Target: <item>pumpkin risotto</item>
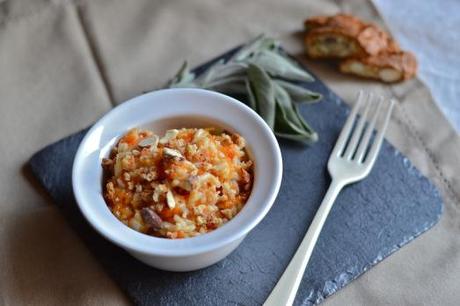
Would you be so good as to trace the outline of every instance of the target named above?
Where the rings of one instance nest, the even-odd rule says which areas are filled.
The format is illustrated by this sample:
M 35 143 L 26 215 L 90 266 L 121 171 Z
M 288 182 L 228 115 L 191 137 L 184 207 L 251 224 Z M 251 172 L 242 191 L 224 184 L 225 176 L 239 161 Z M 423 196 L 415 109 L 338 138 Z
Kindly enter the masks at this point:
M 245 141 L 240 135 L 215 128 L 184 128 L 168 130 L 162 138 L 147 130 L 132 129 L 123 136 L 112 150 L 108 159 L 102 159 L 102 165 L 104 172 L 103 193 L 108 207 L 117 218 L 130 227 L 140 232 L 154 236 L 174 239 L 190 237 L 209 232 L 221 226 L 231 219 L 242 209 L 250 194 L 253 181 L 253 164 L 245 150 Z

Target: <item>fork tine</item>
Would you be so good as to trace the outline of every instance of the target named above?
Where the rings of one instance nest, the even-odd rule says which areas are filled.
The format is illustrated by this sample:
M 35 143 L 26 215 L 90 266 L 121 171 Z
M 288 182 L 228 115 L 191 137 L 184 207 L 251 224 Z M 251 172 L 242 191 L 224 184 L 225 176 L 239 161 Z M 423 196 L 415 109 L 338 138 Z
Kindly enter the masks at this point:
M 353 124 L 357 115 L 358 111 L 360 107 L 363 102 L 364 96 L 364 94 L 362 90 L 360 90 L 358 95 L 358 99 L 346 121 L 344 125 L 337 141 L 333 150 L 332 154 L 338 156 L 343 152 L 345 145 L 353 126 Z
M 355 159 L 358 163 L 362 161 L 364 157 L 366 149 L 368 148 L 369 144 L 374 128 L 375 125 L 384 99 L 383 96 L 380 96 L 378 102 L 377 100 L 377 105 L 373 115 L 366 129 L 366 131 L 358 147 L 357 152 L 355 156 Z
M 394 99 L 391 99 L 385 115 L 384 121 L 382 123 L 380 129 L 376 129 L 378 130 L 378 132 L 370 149 L 365 161 L 363 162 L 367 165 L 371 165 L 369 166 L 372 167 L 376 159 L 382 143 L 383 141 L 384 135 L 389 122 L 395 101 Z
M 369 93 L 367 96 L 365 108 L 357 123 L 352 135 L 351 139 L 348 144 L 345 153 L 344 152 L 344 157 L 349 160 L 351 160 L 355 151 L 363 131 L 369 110 L 372 103 L 373 97 L 372 93 Z

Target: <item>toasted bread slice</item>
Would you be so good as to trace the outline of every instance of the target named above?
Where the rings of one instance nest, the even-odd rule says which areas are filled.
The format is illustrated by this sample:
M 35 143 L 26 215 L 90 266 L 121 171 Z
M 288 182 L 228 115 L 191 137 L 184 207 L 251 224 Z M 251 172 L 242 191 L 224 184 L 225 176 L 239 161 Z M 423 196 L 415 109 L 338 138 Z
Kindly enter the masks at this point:
M 305 39 L 305 44 L 308 55 L 313 58 L 340 58 L 359 57 L 375 55 L 384 50 L 398 51 L 399 47 L 384 31 L 373 25 L 367 24 L 355 17 L 343 14 L 339 14 L 330 17 L 324 16 L 313 17 L 305 21 L 306 34 Z
M 387 83 L 397 82 L 411 78 L 415 75 L 417 68 L 417 62 L 414 55 L 412 53 L 404 51 L 398 51 L 396 52 L 384 52 L 377 55 L 359 58 L 352 58 L 342 61 L 340 65 L 340 71 L 362 77 L 377 79 Z

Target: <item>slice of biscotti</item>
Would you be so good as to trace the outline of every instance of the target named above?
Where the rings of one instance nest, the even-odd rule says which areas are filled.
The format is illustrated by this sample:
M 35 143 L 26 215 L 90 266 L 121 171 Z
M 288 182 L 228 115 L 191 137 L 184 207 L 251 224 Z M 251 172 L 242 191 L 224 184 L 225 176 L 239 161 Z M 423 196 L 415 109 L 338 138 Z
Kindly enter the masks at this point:
M 415 57 L 412 53 L 405 51 L 397 51 L 393 52 L 385 52 L 372 56 L 356 58 L 351 58 L 343 60 L 340 64 L 340 71 L 362 77 L 377 79 L 387 83 L 399 82 L 413 77 L 417 70 L 417 62 Z
M 399 48 L 389 35 L 374 25 L 368 24 L 353 16 L 342 14 L 331 16 L 318 16 L 307 19 L 304 24 L 306 30 L 305 41 L 304 41 L 307 53 L 312 58 L 338 58 L 361 57 L 378 54 L 384 50 L 389 51 L 397 51 Z

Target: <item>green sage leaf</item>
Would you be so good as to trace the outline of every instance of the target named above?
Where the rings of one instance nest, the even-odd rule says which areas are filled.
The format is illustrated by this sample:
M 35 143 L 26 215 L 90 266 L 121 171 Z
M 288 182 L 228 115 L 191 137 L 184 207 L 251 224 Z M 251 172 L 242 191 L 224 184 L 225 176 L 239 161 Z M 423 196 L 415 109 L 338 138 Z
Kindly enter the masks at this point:
M 251 81 L 247 80 L 245 82 L 245 87 L 247 92 L 248 102 L 248 106 L 252 108 L 255 111 L 257 111 L 257 105 L 255 95 L 252 88 L 251 87 L 250 82 Z
M 205 84 L 214 78 L 217 73 L 218 66 L 219 67 L 225 65 L 225 61 L 223 59 L 219 59 L 217 62 L 212 65 L 201 74 L 196 77 L 195 81 L 199 83 L 200 84 Z
M 298 103 L 315 103 L 321 100 L 322 99 L 322 95 L 318 93 L 311 91 L 300 85 L 289 82 L 282 80 L 278 79 L 274 81 L 283 88 L 290 96 L 293 102 Z
M 313 131 L 306 130 L 296 124 L 288 119 L 288 116 L 285 111 L 286 109 L 281 106 L 279 102 L 276 105 L 277 114 L 276 119 L 275 129 L 275 133 L 278 137 L 310 144 L 317 141 L 318 137 L 317 133 Z
M 189 71 L 188 64 L 186 60 L 168 85 L 170 87 L 197 87 L 193 82 L 194 78 L 195 80 L 195 75 Z
M 256 110 L 271 128 L 275 127 L 274 126 L 275 120 L 275 103 L 274 90 L 272 82 L 268 74 L 262 69 L 258 65 L 250 64 L 248 68 L 248 78 L 251 87 L 253 91 L 256 104 Z
M 314 129 L 306 122 L 304 118 L 301 114 L 298 105 L 294 105 L 294 108 L 297 114 L 301 124 L 303 127 L 307 132 L 312 134 L 315 133 Z
M 313 77 L 291 60 L 280 54 L 275 51 L 269 50 L 263 50 L 253 55 L 249 60 L 252 63 L 257 65 L 267 72 L 269 75 L 295 81 L 299 81 L 310 82 L 314 80 Z
M 297 113 L 291 100 L 291 98 L 287 92 L 278 84 L 274 83 L 275 93 L 275 98 L 276 102 L 280 107 L 284 117 L 289 120 L 292 125 L 297 127 L 299 131 L 303 131 L 304 127 L 302 123 L 302 118 L 299 118 L 299 113 Z
M 313 81 L 312 76 L 305 71 L 294 61 L 281 50 L 278 42 L 262 35 L 243 46 L 228 60 L 220 59 L 198 76 L 190 72 L 186 61 L 167 86 L 172 87 L 199 87 L 248 98 L 247 104 L 261 116 L 273 130 L 278 137 L 306 143 L 311 143 L 317 140 L 318 136 L 301 115 L 299 107 L 300 103 L 312 103 L 321 99 L 321 95 L 305 88 L 300 85 L 289 81 Z
M 275 131 L 275 135 L 281 138 L 282 138 L 298 142 L 301 142 L 307 144 L 311 144 L 315 143 L 318 139 L 318 136 L 316 132 L 310 135 L 297 134 L 293 134 L 278 132 Z
M 201 75 L 196 78 L 195 82 L 200 84 L 201 86 L 206 87 L 210 86 L 209 84 L 217 81 L 218 80 L 224 79 L 232 77 L 244 77 L 246 74 L 247 64 L 239 63 L 224 63 L 223 61 L 219 61 L 219 62 L 215 64 L 209 68 Z
M 242 76 L 230 76 L 222 78 L 219 78 L 215 80 L 211 81 L 207 84 L 202 84 L 204 85 L 200 87 L 211 89 L 219 86 L 223 86 L 227 84 L 232 84 L 240 82 L 240 83 L 244 83 L 245 79 L 246 81 L 246 76 L 240 75 Z
M 300 131 L 302 128 L 302 126 L 299 120 L 298 116 L 293 107 L 292 100 L 291 102 L 291 98 L 289 95 L 281 86 L 276 83 L 274 83 L 275 99 L 282 112 L 284 117 L 292 123 L 298 126 Z
M 245 61 L 251 56 L 263 50 L 270 50 L 278 47 L 279 43 L 275 40 L 267 37 L 263 34 L 261 34 L 253 40 L 246 44 L 242 47 L 230 58 L 229 62 L 238 61 Z
M 217 84 L 211 87 L 207 88 L 213 90 L 223 93 L 231 95 L 247 95 L 248 93 L 246 85 L 247 81 L 247 80 L 246 76 L 244 79 L 240 81 L 240 80 L 233 82 L 228 82 L 220 84 Z

